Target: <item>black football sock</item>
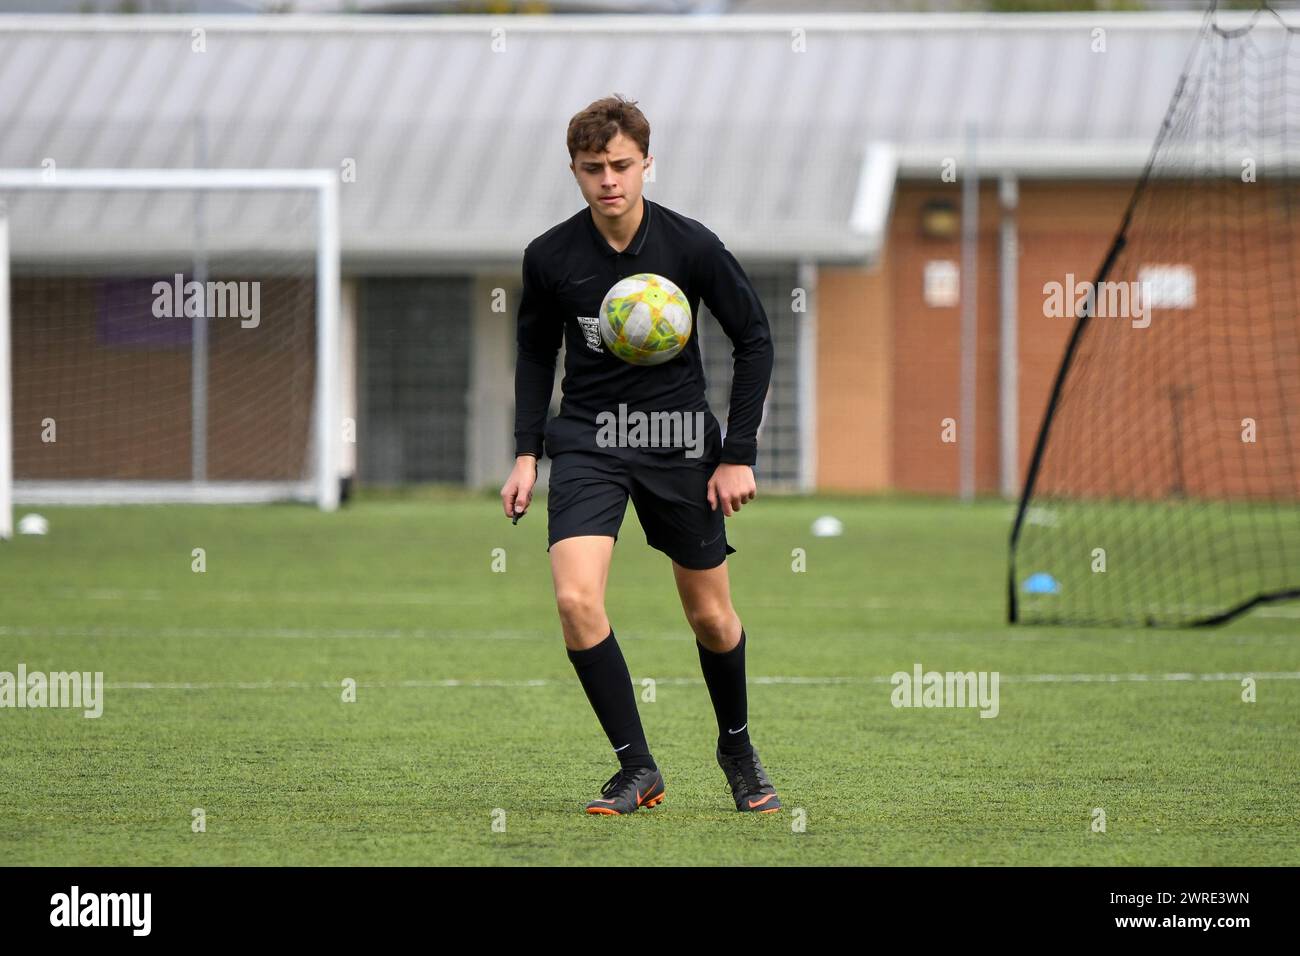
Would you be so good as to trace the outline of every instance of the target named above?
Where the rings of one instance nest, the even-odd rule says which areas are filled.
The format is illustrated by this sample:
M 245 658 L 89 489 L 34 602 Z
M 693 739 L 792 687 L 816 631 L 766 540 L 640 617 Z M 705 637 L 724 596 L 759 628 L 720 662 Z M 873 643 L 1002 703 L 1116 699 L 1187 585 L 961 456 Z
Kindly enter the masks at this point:
M 725 754 L 745 754 L 752 748 L 747 726 L 747 700 L 744 655 L 746 636 L 743 628 L 737 646 L 727 652 L 720 653 L 711 651 L 696 640 L 702 672 L 712 701 L 719 726 L 718 746 Z
M 612 629 L 607 637 L 592 647 L 578 651 L 565 648 L 593 709 L 623 768 L 638 766 L 656 768 L 645 738 L 628 669 Z

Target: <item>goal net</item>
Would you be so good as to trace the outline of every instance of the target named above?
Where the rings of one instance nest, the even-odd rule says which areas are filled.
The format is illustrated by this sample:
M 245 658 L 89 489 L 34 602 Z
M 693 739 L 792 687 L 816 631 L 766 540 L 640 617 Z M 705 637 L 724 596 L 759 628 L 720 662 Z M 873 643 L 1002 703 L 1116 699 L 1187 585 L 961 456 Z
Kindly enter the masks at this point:
M 1012 532 L 1009 589 L 1012 622 L 1174 626 L 1221 622 L 1261 602 L 1300 597 L 1300 36 L 1267 9 L 1233 29 L 1222 28 L 1211 9 L 1188 61 L 1146 167 L 1096 281 L 1080 298 L 1076 323 L 1051 395 Z
M 338 506 L 337 395 L 338 253 L 335 180 L 327 171 L 62 171 L 51 169 L 0 172 L 0 461 L 0 523 L 12 522 L 12 504 L 312 501 L 328 510 Z

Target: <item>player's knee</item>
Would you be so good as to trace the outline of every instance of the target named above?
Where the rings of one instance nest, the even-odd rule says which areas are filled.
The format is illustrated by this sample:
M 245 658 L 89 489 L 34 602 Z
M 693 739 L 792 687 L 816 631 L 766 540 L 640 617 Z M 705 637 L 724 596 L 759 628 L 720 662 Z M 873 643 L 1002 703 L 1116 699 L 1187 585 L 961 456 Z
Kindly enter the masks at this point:
M 733 609 L 727 605 L 715 605 L 691 609 L 687 614 L 688 621 L 698 640 L 709 649 L 725 644 L 730 639 L 736 617 Z
M 571 624 L 580 626 L 601 618 L 604 614 L 603 600 L 594 592 L 579 588 L 557 590 L 556 596 L 557 608 L 562 619 Z

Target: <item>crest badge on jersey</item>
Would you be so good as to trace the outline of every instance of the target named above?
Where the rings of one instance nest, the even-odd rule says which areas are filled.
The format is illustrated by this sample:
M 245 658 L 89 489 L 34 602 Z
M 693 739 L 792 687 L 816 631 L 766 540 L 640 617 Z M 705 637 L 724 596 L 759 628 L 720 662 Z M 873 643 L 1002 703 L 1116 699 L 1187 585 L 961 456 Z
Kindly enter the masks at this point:
M 589 348 L 596 352 L 603 352 L 602 337 L 599 328 L 599 321 L 597 317 L 580 316 L 576 317 Z

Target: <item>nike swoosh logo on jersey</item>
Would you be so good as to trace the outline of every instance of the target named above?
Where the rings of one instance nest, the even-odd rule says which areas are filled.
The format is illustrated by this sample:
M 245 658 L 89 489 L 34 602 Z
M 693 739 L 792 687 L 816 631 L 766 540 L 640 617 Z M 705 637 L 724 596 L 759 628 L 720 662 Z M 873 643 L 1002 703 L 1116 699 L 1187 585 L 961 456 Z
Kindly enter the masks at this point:
M 706 546 L 718 540 L 724 532 L 719 532 L 714 538 L 707 541 L 701 540 L 700 546 Z
M 576 285 L 584 283 L 596 277 L 594 273 L 593 275 L 577 280 L 573 280 L 572 284 Z

